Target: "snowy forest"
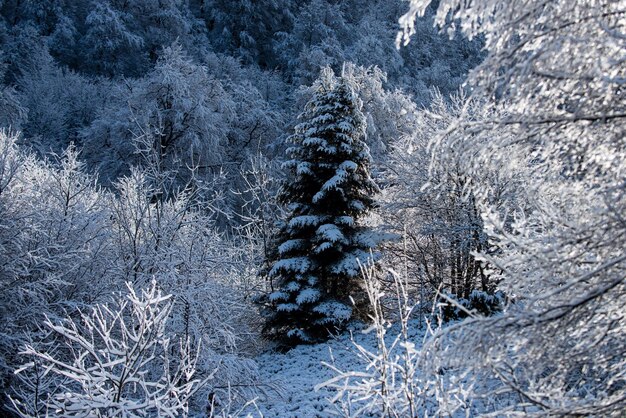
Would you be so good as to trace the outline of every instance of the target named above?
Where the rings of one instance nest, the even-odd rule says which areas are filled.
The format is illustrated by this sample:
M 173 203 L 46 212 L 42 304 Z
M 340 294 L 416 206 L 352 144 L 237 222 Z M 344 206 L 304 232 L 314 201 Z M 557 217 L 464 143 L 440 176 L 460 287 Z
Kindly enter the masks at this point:
M 0 0 L 0 416 L 14 417 L 625 417 L 626 401 L 626 2 L 619 0 Z

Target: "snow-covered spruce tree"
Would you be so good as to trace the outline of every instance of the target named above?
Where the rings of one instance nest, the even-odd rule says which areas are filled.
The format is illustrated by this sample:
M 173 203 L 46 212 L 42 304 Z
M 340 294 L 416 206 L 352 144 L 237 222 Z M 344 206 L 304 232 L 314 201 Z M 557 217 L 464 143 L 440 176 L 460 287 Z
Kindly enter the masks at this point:
M 290 174 L 281 191 L 280 199 L 291 211 L 280 232 L 268 275 L 277 288 L 269 296 L 269 315 L 265 330 L 267 335 L 288 345 L 322 340 L 352 317 L 351 297 L 357 301 L 364 296 L 359 284 L 360 272 L 358 260 L 365 262 L 371 255 L 371 250 L 375 245 L 374 233 L 357 223 L 373 206 L 373 194 L 378 190 L 368 171 L 370 163 L 369 149 L 363 140 L 366 126 L 353 78 L 349 75 L 336 76 L 330 68 L 324 68 L 313 87 L 313 96 L 300 116 L 301 122 L 288 140 L 294 145 L 287 149 L 289 159 L 284 165 Z

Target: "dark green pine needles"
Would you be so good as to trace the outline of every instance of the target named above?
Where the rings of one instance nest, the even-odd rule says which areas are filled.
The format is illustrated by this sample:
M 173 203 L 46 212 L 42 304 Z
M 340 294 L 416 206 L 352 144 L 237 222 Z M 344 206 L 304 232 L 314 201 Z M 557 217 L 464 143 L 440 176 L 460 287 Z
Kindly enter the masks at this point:
M 373 256 L 372 249 L 376 244 L 376 235 L 367 228 L 359 225 L 359 220 L 374 206 L 373 195 L 378 190 L 368 171 L 371 161 L 368 146 L 364 143 L 366 124 L 355 81 L 348 75 L 337 77 L 330 68 L 325 68 L 314 84 L 314 94 L 299 117 L 301 121 L 288 141 L 294 145 L 287 149 L 289 160 L 283 164 L 290 176 L 282 188 L 280 199 L 290 209 L 290 213 L 277 238 L 269 275 L 277 290 L 270 294 L 267 301 L 269 309 L 265 331 L 268 336 L 288 345 L 314 342 L 327 338 L 330 333 L 341 328 L 352 316 L 353 298 L 357 303 L 365 298 L 359 282 L 361 277 L 359 262 L 364 264 Z

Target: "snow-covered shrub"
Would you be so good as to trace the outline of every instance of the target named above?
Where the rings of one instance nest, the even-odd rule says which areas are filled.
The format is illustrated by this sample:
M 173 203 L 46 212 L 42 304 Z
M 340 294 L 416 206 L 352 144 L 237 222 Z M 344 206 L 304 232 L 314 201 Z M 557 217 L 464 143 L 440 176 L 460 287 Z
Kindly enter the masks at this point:
M 485 315 L 496 313 L 503 308 L 503 297 L 501 293 L 491 295 L 478 291 L 473 292 L 470 300 L 457 301 L 454 297 L 442 294 L 439 298 L 447 304 L 438 312 L 436 306 L 428 316 L 420 312 L 411 295 L 410 276 L 389 269 L 390 279 L 381 280 L 380 272 L 369 265 L 362 269 L 365 287 L 372 307 L 369 326 L 361 332 L 373 335 L 374 345 L 359 342 L 352 337 L 352 349 L 359 361 L 348 370 L 339 368 L 331 361 L 321 363 L 333 371 L 336 376 L 316 386 L 316 390 L 323 388 L 333 389 L 334 395 L 328 399 L 336 414 L 345 417 L 370 417 L 377 416 L 394 417 L 467 416 L 474 416 L 481 413 L 485 405 L 472 400 L 470 396 L 472 383 L 462 366 L 463 358 L 444 357 L 455 353 L 446 349 L 452 340 L 448 337 L 449 330 L 463 329 L 459 322 L 446 324 L 445 320 L 463 318 L 477 319 Z M 435 339 L 443 345 L 435 356 L 431 343 Z M 458 333 L 452 341 L 458 344 L 465 344 L 462 333 Z M 490 380 L 489 375 L 475 377 Z
M 448 294 L 444 297 L 440 297 L 438 303 L 439 312 L 442 316 L 443 320 L 447 321 L 465 318 L 472 313 L 487 316 L 493 315 L 502 311 L 506 302 L 506 298 L 504 292 L 498 291 L 494 293 L 490 293 L 475 289 L 470 293 L 469 298 L 456 299 L 454 295 Z
M 50 348 L 43 351 L 27 345 L 20 354 L 29 361 L 16 371 L 18 375 L 27 374 L 23 379 L 28 380 L 30 369 L 37 367 L 45 372 L 39 375 L 35 369 L 35 379 L 28 381 L 32 393 L 22 393 L 24 398 L 14 401 L 15 410 L 23 417 L 39 416 L 43 414 L 61 417 L 78 417 L 91 416 L 100 417 L 187 416 L 189 400 L 201 382 L 194 376 L 197 353 L 190 349 L 189 340 L 172 341 L 166 334 L 166 324 L 172 308 L 172 295 L 163 295 L 155 280 L 148 288 L 138 293 L 128 284 L 128 295 L 119 297 L 114 305 L 96 305 L 87 313 L 81 313 L 79 319 L 68 318 L 60 323 L 47 318 L 44 325 L 59 341 Z M 57 382 L 54 392 L 42 392 L 37 380 L 47 374 L 55 375 Z
M 246 333 L 242 328 L 233 326 L 241 315 L 245 316 L 246 307 L 239 290 L 248 275 L 253 273 L 247 270 L 246 254 L 234 244 L 228 241 L 214 226 L 214 218 L 205 210 L 211 203 L 198 199 L 197 190 L 183 189 L 167 198 L 164 192 L 154 185 L 154 178 L 145 171 L 134 169 L 130 176 L 121 178 L 115 185 L 119 196 L 112 196 L 110 203 L 113 225 L 115 262 L 111 267 L 115 275 L 135 284 L 147 284 L 153 275 L 158 275 L 160 285 L 174 296 L 177 301 L 186 306 L 183 310 L 187 311 L 184 321 L 194 321 L 193 325 L 187 322 L 179 324 L 185 332 L 198 333 L 211 332 L 206 338 L 218 347 L 226 348 L 236 346 L 238 332 Z M 236 314 L 236 309 L 241 309 L 241 314 Z
M 379 213 L 399 239 L 390 242 L 386 245 L 387 261 L 393 265 L 401 264 L 412 285 L 410 290 L 422 313 L 429 313 L 437 292 L 449 293 L 456 300 L 469 300 L 472 292 L 476 290 L 492 294 L 496 291 L 497 277 L 491 274 L 486 261 L 477 259 L 476 252 L 491 254 L 499 250 L 487 235 L 480 206 L 483 199 L 491 202 L 495 210 L 504 214 L 520 206 L 518 194 L 524 180 L 524 170 L 512 165 L 503 170 L 485 165 L 470 174 L 461 169 L 469 157 L 453 146 L 431 147 L 431 141 L 452 124 L 459 115 L 465 115 L 473 121 L 489 121 L 500 112 L 482 101 L 470 99 L 461 94 L 448 99 L 433 91 L 433 100 L 429 108 L 415 113 L 413 125 L 415 132 L 399 137 L 392 145 L 389 158 L 382 166 L 383 190 Z M 499 130 L 493 136 L 509 137 L 505 130 Z M 480 193 L 473 190 L 478 181 L 482 186 Z M 488 144 L 490 137 L 480 139 Z
M 193 398 L 192 407 L 196 410 L 206 407 L 208 391 L 218 392 L 224 400 L 230 396 L 233 407 L 251 398 L 260 385 L 255 361 L 246 358 L 258 349 L 258 318 L 248 298 L 256 270 L 246 249 L 217 231 L 209 207 L 211 203 L 198 197 L 207 195 L 189 187 L 167 195 L 159 190 L 159 178 L 168 178 L 169 173 L 135 169 L 129 177 L 120 179 L 114 192 L 107 192 L 97 187 L 95 178 L 86 173 L 73 147 L 56 160 L 41 161 L 16 146 L 17 136 L 3 132 L 0 136 L 0 302 L 0 312 L 4 325 L 0 333 L 0 362 L 3 391 L 23 390 L 26 382 L 18 382 L 10 372 L 17 364 L 18 347 L 27 343 L 38 349 L 48 345 L 47 334 L 39 326 L 45 314 L 52 322 L 69 314 L 74 319 L 78 310 L 87 311 L 92 304 L 108 302 L 111 293 L 120 291 L 127 281 L 138 287 L 147 286 L 156 275 L 161 289 L 172 295 L 170 317 L 166 330 L 168 336 L 178 335 L 189 339 L 192 351 L 202 347 L 198 353 L 197 372 L 202 379 L 217 369 L 216 378 Z M 53 387 L 59 383 L 53 378 L 49 383 Z M 235 388 L 227 395 L 229 384 Z
M 370 265 L 362 269 L 363 278 L 369 301 L 372 306 L 369 326 L 362 332 L 374 334 L 375 347 L 361 344 L 352 339 L 352 349 L 360 361 L 355 370 L 341 370 L 332 363 L 322 363 L 336 373 L 334 377 L 318 385 L 315 389 L 330 388 L 336 393 L 329 401 L 338 415 L 346 417 L 370 417 L 374 416 L 397 417 L 436 416 L 437 411 L 435 399 L 440 387 L 441 376 L 425 376 L 419 368 L 420 350 L 421 341 L 433 331 L 421 317 L 415 320 L 419 314 L 410 301 L 408 276 L 402 276 L 393 270 L 389 272 L 393 279 L 392 289 L 384 290 L 389 285 L 380 281 L 378 272 Z M 388 299 L 395 301 L 395 326 L 385 314 Z M 385 295 L 386 290 L 393 294 Z
M 209 392 L 238 402 L 250 399 L 259 385 L 258 371 L 255 362 L 245 357 L 254 354 L 259 346 L 259 319 L 249 298 L 251 282 L 257 273 L 251 265 L 254 260 L 245 248 L 230 240 L 217 230 L 214 219 L 207 210 L 211 203 L 200 198 L 206 194 L 190 187 L 168 195 L 159 188 L 159 178 L 168 178 L 169 174 L 156 171 L 134 169 L 130 176 L 121 178 L 115 185 L 120 196 L 113 196 L 111 202 L 114 241 L 113 250 L 116 255 L 111 266 L 114 276 L 137 285 L 145 285 L 155 274 L 159 279 L 159 286 L 172 295 L 173 307 L 167 332 L 189 338 L 195 348 L 194 342 L 201 342 L 202 348 L 199 354 L 197 371 L 200 376 L 210 375 L 216 369 L 215 379 L 208 383 L 194 400 L 195 407 L 204 408 Z M 230 385 L 233 389 L 227 394 Z
M 439 398 L 440 407 L 453 413 L 462 410 L 469 402 L 492 416 L 621 416 L 626 406 L 626 323 L 624 315 L 626 303 L 626 221 L 626 159 L 623 82 L 626 66 L 617 64 L 623 59 L 624 5 L 613 1 L 475 1 L 443 0 L 438 3 L 438 24 L 457 22 L 468 36 L 484 35 L 489 56 L 470 76 L 474 96 L 500 102 L 507 112 L 488 120 L 473 120 L 463 113 L 435 138 L 432 147 L 444 154 L 453 150 L 466 158 L 459 160 L 459 170 L 477 180 L 470 190 L 483 198 L 491 186 L 477 175 L 487 167 L 502 171 L 521 166 L 526 170 L 524 188 L 516 188 L 526 203 L 513 211 L 501 212 L 493 200 L 479 198 L 485 230 L 500 251 L 489 253 L 480 250 L 479 258 L 489 262 L 501 288 L 517 301 L 497 316 L 471 318 L 440 331 L 423 346 L 420 366 L 431 373 L 442 367 L 457 378 L 450 380 L 447 389 L 467 393 L 465 399 Z M 409 34 L 415 14 L 424 12 L 430 1 L 413 0 L 411 10 L 403 19 Z
M 106 205 L 106 194 L 96 187 L 94 179 L 84 173 L 82 165 L 78 162 L 76 150 L 70 148 L 57 162 L 39 160 L 17 147 L 17 135 L 0 132 L 0 315 L 3 319 L 3 326 L 0 332 L 0 351 L 3 385 L 9 384 L 11 379 L 8 370 L 12 367 L 17 348 L 27 338 L 36 340 L 40 334 L 37 325 L 45 313 L 52 318 L 97 300 L 111 288 L 105 274 L 110 254 L 109 249 L 110 237 L 108 232 L 110 213 Z M 88 280 L 95 276 L 99 280 Z
M 249 248 L 248 253 L 257 259 L 256 265 L 263 264 L 260 270 L 261 275 L 266 275 L 272 265 L 268 262 L 272 248 L 272 240 L 278 231 L 281 219 L 286 217 L 285 210 L 278 201 L 278 192 L 280 188 L 280 181 L 278 175 L 280 171 L 280 165 L 278 161 L 269 159 L 264 155 L 260 154 L 250 158 L 241 174 L 243 185 L 241 190 L 237 194 L 241 202 L 240 209 L 237 214 L 240 225 L 238 228 L 240 235 Z

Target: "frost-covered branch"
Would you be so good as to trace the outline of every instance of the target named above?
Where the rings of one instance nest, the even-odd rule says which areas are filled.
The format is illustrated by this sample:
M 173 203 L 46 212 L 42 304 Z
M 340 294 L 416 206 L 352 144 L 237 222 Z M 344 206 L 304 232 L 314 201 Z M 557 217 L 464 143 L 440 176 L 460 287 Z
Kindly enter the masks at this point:
M 93 308 L 90 313 L 82 313 L 79 321 L 68 319 L 58 324 L 47 318 L 44 325 L 62 341 L 53 351 L 41 351 L 28 345 L 20 354 L 32 360 L 17 371 L 18 375 L 25 374 L 32 368 L 44 368 L 45 374 L 59 375 L 61 382 L 54 392 L 42 393 L 33 392 L 28 399 L 14 400 L 14 407 L 21 416 L 39 416 L 40 403 L 45 404 L 45 409 L 60 417 L 79 417 L 90 415 L 106 417 L 119 416 L 137 417 L 152 414 L 163 416 L 187 416 L 189 400 L 201 382 L 195 375 L 197 353 L 190 351 L 189 341 L 181 341 L 172 345 L 164 330 L 172 308 L 171 296 L 162 294 L 154 280 L 149 288 L 138 293 L 128 283 L 128 295 L 119 299 L 114 306 L 100 305 Z M 38 390 L 37 382 L 30 382 L 33 389 Z

